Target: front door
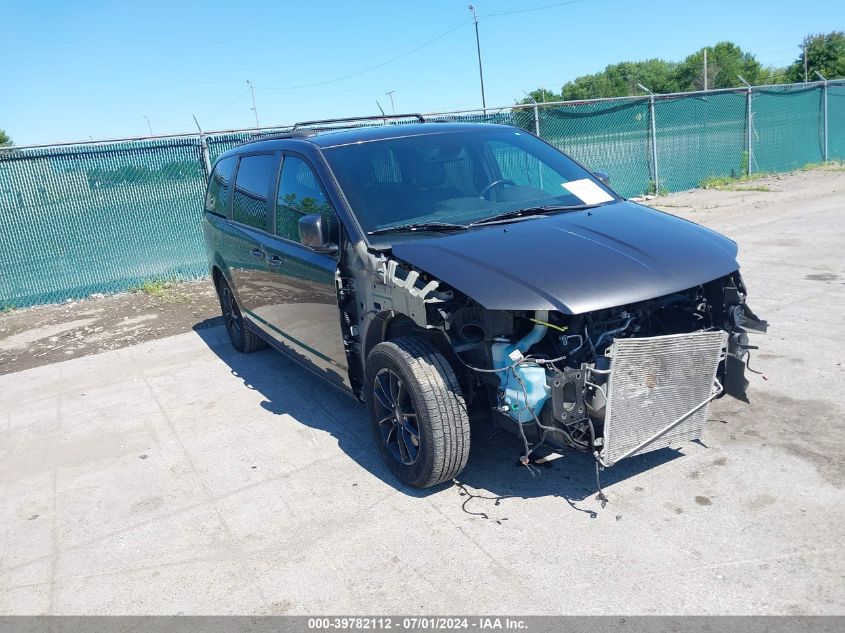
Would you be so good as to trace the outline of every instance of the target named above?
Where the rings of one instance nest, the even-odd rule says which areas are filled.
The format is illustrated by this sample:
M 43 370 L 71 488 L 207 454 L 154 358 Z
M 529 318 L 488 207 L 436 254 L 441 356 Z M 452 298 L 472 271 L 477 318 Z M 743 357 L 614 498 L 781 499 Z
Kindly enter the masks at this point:
M 342 341 L 335 283 L 337 259 L 299 244 L 298 219 L 312 213 L 321 213 L 328 224 L 333 241 L 337 240 L 339 224 L 313 169 L 305 159 L 297 155 L 285 155 L 283 160 L 274 207 L 275 236 L 262 241 L 269 275 L 264 286 L 268 291 L 267 301 L 255 312 L 261 326 L 283 344 L 297 358 L 306 363 L 333 382 L 350 387 L 345 352 Z

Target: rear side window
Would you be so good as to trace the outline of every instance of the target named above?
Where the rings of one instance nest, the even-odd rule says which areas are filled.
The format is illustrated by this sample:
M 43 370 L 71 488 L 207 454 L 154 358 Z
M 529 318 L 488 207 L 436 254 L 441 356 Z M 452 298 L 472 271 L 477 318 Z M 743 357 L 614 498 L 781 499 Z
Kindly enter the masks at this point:
M 298 222 L 301 217 L 311 214 L 321 214 L 329 229 L 329 234 L 334 235 L 335 224 L 333 211 L 317 178 L 309 164 L 294 156 L 286 156 L 283 161 L 276 203 L 276 233 L 280 236 L 299 242 Z
M 263 155 L 245 156 L 241 158 L 236 177 L 233 212 L 233 220 L 261 230 L 267 230 L 267 202 L 269 189 L 274 176 L 278 158 L 274 155 L 264 154 Z
M 205 202 L 205 209 L 210 213 L 224 217 L 227 217 L 227 207 L 231 178 L 237 158 L 233 156 L 218 161 L 209 180 Z

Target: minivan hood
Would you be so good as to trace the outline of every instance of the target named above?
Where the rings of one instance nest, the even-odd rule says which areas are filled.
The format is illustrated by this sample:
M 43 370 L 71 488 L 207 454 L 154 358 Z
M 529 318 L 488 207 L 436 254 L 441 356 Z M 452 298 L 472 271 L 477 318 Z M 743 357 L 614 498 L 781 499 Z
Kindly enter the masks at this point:
M 395 257 L 437 278 L 491 310 L 556 310 L 566 314 L 578 314 L 658 297 L 708 282 L 737 270 L 737 246 L 733 241 L 709 229 L 678 217 L 630 202 L 625 201 L 593 209 L 474 229 L 464 232 L 394 243 L 392 251 Z

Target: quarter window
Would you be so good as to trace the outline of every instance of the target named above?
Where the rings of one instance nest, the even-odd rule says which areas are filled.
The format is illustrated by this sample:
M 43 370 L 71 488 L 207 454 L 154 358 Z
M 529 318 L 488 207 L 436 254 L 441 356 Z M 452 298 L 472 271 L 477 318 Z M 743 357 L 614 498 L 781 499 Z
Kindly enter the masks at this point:
M 298 222 L 301 217 L 311 214 L 320 214 L 329 228 L 329 236 L 333 235 L 336 225 L 333 212 L 315 173 L 308 163 L 294 156 L 286 156 L 283 160 L 276 203 L 276 233 L 280 236 L 299 242 Z
M 205 208 L 208 212 L 219 216 L 226 217 L 228 213 L 228 197 L 232 174 L 236 163 L 237 158 L 233 156 L 218 161 L 209 180 L 205 202 Z
M 277 156 L 264 154 L 242 157 L 237 171 L 234 197 L 233 220 L 263 230 L 267 230 L 267 205 L 268 193 L 277 162 Z

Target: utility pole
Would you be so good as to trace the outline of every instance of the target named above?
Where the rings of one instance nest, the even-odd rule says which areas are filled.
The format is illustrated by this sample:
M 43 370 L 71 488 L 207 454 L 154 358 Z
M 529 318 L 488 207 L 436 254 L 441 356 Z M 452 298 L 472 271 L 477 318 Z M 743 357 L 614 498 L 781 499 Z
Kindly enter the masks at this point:
M 706 46 L 703 50 L 703 90 L 706 91 L 708 90 L 708 69 L 707 50 Z
M 392 112 L 395 116 L 395 107 L 394 102 L 393 95 L 395 91 L 391 90 L 386 93 L 387 96 L 389 96 L 391 104 Z
M 153 136 L 153 132 L 150 121 L 149 117 L 147 115 L 143 115 L 143 118 L 146 119 L 148 126 L 150 136 Z
M 804 76 L 804 82 L 807 83 L 808 81 L 808 68 L 807 49 L 807 45 L 806 40 L 803 47 L 803 54 Z
M 252 101 L 252 111 L 254 112 L 256 129 L 260 127 L 258 118 L 256 105 L 254 93 L 254 87 L 248 79 L 247 82 L 251 93 Z
M 472 12 L 475 29 L 477 48 L 478 62 L 483 110 L 486 115 L 486 103 L 481 55 L 477 13 L 474 5 L 469 5 L 468 9 Z

